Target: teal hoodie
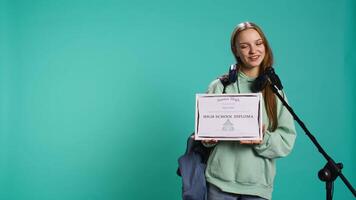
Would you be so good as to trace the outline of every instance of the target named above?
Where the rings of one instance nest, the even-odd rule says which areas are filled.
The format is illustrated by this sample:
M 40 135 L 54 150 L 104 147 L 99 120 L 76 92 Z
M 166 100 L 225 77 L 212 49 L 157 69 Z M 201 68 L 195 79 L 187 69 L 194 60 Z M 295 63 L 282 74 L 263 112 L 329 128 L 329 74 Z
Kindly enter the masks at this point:
M 296 136 L 296 133 L 293 118 L 277 97 L 277 108 L 278 126 L 276 130 L 272 132 L 267 129 L 264 135 L 262 143 L 257 145 L 241 144 L 239 142 L 223 141 L 219 141 L 214 148 L 209 158 L 207 168 L 205 173 L 207 182 L 211 183 L 226 192 L 238 194 L 254 195 L 269 199 L 272 197 L 273 185 L 276 169 L 275 162 L 276 158 L 287 156 L 292 150 Z M 251 93 L 251 86 L 254 80 L 241 72 L 238 72 L 238 82 L 227 86 L 226 93 Z M 218 79 L 209 84 L 208 93 L 213 94 L 217 94 L 222 93 L 223 89 L 222 83 Z M 263 101 L 263 122 L 268 128 L 268 119 Z M 282 94 L 286 100 L 286 96 L 283 92 Z

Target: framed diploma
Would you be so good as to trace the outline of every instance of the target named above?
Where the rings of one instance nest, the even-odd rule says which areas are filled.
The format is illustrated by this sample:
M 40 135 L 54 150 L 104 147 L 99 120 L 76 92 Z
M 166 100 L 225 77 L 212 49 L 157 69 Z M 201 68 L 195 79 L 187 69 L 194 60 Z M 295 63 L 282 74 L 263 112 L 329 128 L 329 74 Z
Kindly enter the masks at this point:
M 222 140 L 262 140 L 262 93 L 246 93 L 244 94 L 197 94 L 196 97 L 195 126 L 195 140 L 213 139 Z

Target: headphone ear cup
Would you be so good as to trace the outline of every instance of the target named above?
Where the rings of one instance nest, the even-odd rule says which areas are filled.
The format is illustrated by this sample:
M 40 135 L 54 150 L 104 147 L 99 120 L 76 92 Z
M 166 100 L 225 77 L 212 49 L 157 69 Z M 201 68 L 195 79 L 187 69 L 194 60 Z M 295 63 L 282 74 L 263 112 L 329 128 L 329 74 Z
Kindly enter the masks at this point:
M 229 83 L 233 83 L 236 82 L 237 78 L 237 64 L 232 64 L 229 69 L 229 76 L 228 74 L 229 78 L 228 76 L 229 80 Z
M 268 82 L 267 77 L 265 74 L 261 74 L 263 75 L 258 76 L 254 81 L 252 84 L 251 88 L 252 92 L 257 93 L 257 92 L 261 92 L 266 86 L 267 82 Z

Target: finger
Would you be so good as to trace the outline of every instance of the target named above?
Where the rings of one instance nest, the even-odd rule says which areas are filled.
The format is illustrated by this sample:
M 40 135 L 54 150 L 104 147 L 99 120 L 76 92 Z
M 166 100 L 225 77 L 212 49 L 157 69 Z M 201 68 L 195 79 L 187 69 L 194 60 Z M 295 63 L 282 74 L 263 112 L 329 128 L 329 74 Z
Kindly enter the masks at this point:
M 239 144 L 261 144 L 262 142 L 262 140 L 244 140 L 239 142 L 241 143 Z
M 202 143 L 207 144 L 208 144 L 208 141 L 206 140 L 202 140 Z
M 262 140 L 256 140 L 255 144 L 261 144 L 262 142 Z
M 202 140 L 203 143 L 208 144 L 213 144 L 217 142 L 218 141 L 213 139 L 210 139 L 206 140 Z
M 217 143 L 217 140 L 216 139 L 212 139 L 208 141 L 209 144 L 213 144 Z

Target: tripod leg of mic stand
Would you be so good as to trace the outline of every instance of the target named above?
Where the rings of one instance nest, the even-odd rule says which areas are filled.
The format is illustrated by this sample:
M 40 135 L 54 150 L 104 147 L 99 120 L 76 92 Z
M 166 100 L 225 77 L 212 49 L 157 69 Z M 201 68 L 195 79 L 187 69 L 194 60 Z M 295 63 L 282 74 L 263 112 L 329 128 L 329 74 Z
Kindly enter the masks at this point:
M 327 181 L 326 184 L 326 194 L 327 192 L 326 196 L 327 194 L 326 198 L 327 197 L 326 199 L 328 200 L 332 200 L 333 194 L 333 181 Z

